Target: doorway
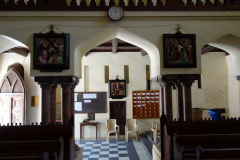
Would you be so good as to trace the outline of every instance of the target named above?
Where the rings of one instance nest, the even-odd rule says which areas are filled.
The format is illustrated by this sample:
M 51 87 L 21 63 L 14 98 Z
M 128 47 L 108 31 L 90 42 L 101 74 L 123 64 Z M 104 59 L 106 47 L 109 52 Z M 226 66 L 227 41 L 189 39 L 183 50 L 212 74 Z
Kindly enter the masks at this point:
M 6 74 L 3 78 L 0 85 L 0 123 L 3 125 L 12 124 L 10 123 L 17 124 L 26 124 L 26 98 L 25 96 L 26 90 L 24 82 L 21 76 L 16 70 L 12 68 Z
M 119 130 L 120 134 L 125 134 L 126 117 L 126 101 L 110 101 L 110 119 L 116 119 L 117 123 L 118 126 L 119 124 Z

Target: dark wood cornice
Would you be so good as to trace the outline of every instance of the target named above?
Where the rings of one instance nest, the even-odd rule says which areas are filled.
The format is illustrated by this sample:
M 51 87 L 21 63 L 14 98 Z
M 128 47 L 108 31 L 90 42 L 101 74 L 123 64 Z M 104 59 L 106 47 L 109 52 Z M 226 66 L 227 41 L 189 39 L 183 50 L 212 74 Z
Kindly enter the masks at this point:
M 236 0 L 231 0 L 234 2 L 229 2 L 226 0 L 224 0 L 224 3 L 219 2 L 219 0 L 213 3 L 208 0 L 204 3 L 199 0 L 195 3 L 190 0 L 187 1 L 186 6 L 182 0 L 167 0 L 165 6 L 163 6 L 161 1 L 157 1 L 156 5 L 153 5 L 152 0 L 148 0 L 146 7 L 143 1 L 139 1 L 134 7 L 134 2 L 130 0 L 126 7 L 125 2 L 120 0 L 119 5 L 126 11 L 240 11 L 240 3 Z M 95 0 L 90 0 L 90 6 L 87 6 L 86 0 L 81 0 L 80 6 L 77 5 L 76 0 L 71 0 L 70 6 L 67 5 L 65 0 L 40 0 L 35 4 L 33 0 L 28 0 L 26 4 L 23 0 L 18 0 L 16 3 L 12 0 L 8 0 L 5 4 L 5 0 L 0 0 L 0 11 L 108 11 L 109 7 L 116 4 L 114 0 L 109 2 L 109 6 L 107 6 L 105 0 L 101 0 L 99 6 L 97 6 Z
M 236 6 L 230 5 L 226 6 L 222 5 L 220 6 L 192 6 L 194 7 L 188 6 L 121 6 L 124 10 L 125 11 L 238 11 L 240 10 L 240 6 Z M 48 6 L 44 5 L 40 6 L 21 6 L 11 5 L 13 6 L 7 5 L 0 5 L 0 11 L 108 11 L 109 7 L 110 6 Z
M 38 84 L 43 84 L 47 83 L 48 85 L 48 83 L 51 84 L 72 84 L 77 85 L 79 82 L 79 78 L 75 76 L 37 76 L 39 77 L 34 77 L 34 81 L 40 83 Z
M 189 81 L 193 81 L 197 80 L 198 82 L 198 88 L 202 88 L 201 81 L 201 74 L 167 74 L 165 75 L 161 75 L 154 77 L 154 81 L 155 83 L 170 82 L 180 82 Z

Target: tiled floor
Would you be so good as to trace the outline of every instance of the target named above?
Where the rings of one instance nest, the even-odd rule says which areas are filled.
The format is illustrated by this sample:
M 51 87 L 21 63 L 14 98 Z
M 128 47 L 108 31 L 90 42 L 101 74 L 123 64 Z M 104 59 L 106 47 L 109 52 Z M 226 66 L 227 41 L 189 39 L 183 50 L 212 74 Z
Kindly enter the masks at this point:
M 109 143 L 106 142 L 106 140 L 86 140 L 76 141 L 77 144 L 81 147 L 83 147 L 83 160 L 151 160 L 149 156 L 146 152 L 141 142 L 135 142 L 137 141 L 131 139 L 127 142 L 124 141 L 124 139 L 120 139 L 120 142 L 118 142 L 114 139 L 110 139 Z

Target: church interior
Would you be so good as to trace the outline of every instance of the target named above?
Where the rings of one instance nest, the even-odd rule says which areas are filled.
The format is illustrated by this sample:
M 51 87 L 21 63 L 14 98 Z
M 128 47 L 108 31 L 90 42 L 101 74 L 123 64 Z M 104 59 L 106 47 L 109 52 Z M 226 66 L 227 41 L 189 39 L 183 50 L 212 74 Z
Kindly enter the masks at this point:
M 136 160 L 225 159 L 240 159 L 240 131 L 239 127 L 240 107 L 240 30 L 240 1 L 234 0 L 95 0 L 0 0 L 0 149 L 0 159 L 12 159 L 97 160 Z

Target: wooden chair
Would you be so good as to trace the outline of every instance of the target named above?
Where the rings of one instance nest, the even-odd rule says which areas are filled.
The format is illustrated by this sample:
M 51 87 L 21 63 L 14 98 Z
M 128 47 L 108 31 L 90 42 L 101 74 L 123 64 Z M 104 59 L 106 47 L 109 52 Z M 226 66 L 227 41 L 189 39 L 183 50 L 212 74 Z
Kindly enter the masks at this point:
M 110 133 L 115 133 L 116 134 L 116 138 L 119 143 L 119 127 L 116 123 L 116 119 L 108 119 L 106 122 L 107 135 L 106 136 L 106 141 L 109 142 L 109 137 Z
M 139 131 L 136 119 L 127 119 L 127 123 L 125 127 L 125 138 L 127 143 L 128 141 L 128 134 L 131 133 L 135 133 L 136 135 L 136 139 L 138 142 L 138 129 Z
M 160 122 L 152 122 L 151 134 L 151 138 L 154 142 L 155 144 L 157 142 L 157 138 L 156 138 L 158 130 L 159 132 L 160 130 Z

